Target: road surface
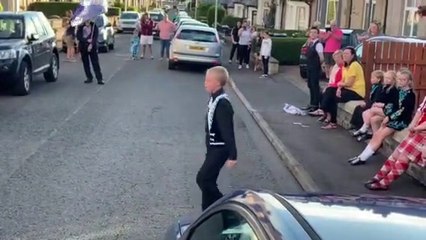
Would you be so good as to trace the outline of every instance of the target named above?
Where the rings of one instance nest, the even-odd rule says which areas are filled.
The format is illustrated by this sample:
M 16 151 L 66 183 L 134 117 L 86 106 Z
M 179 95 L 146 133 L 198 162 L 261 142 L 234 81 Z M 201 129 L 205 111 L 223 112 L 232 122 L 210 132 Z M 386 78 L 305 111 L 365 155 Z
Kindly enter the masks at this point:
M 175 71 L 167 71 L 167 63 L 158 61 L 159 43 L 154 45 L 156 60 L 127 61 L 130 35 L 117 35 L 116 51 L 99 55 L 106 85 L 82 84 L 85 79 L 81 62 L 73 63 L 63 62 L 60 71 L 60 80 L 55 83 L 45 83 L 41 76 L 35 79 L 32 94 L 25 97 L 10 96 L 4 90 L 0 94 L 0 239 L 44 239 L 142 239 L 146 240 L 161 239 L 168 225 L 177 217 L 200 209 L 200 193 L 195 183 L 195 175 L 202 163 L 204 155 L 204 118 L 208 97 L 203 88 L 203 69 L 196 72 L 190 69 Z M 236 169 L 223 171 L 220 181 L 220 188 L 226 193 L 239 188 L 264 188 L 276 191 L 294 193 L 302 191 L 286 169 L 237 97 L 230 91 L 236 114 L 235 121 L 240 163 Z

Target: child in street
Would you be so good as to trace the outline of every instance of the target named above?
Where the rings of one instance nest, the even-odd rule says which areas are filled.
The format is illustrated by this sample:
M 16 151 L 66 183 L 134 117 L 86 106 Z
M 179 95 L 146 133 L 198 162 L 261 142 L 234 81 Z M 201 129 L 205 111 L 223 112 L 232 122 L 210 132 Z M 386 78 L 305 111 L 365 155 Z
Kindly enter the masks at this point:
M 139 32 L 136 28 L 133 33 L 133 35 L 131 39 L 130 54 L 131 52 L 131 59 L 134 60 L 136 59 L 139 51 L 140 43 Z
M 265 78 L 269 76 L 269 60 L 271 55 L 272 45 L 272 41 L 268 33 L 269 32 L 263 32 L 262 35 L 263 39 L 262 40 L 260 51 L 260 56 L 262 60 L 263 66 L 263 75 L 259 78 Z

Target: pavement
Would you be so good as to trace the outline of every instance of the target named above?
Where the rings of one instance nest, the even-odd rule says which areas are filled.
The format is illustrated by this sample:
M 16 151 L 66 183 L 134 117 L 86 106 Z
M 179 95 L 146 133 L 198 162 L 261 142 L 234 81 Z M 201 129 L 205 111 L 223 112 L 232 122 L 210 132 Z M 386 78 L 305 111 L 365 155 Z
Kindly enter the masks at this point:
M 203 89 L 203 69 L 195 72 L 189 68 L 175 71 L 167 71 L 167 63 L 154 60 L 127 61 L 130 35 L 117 35 L 116 50 L 99 55 L 106 85 L 82 84 L 85 79 L 81 62 L 73 63 L 61 62 L 60 77 L 57 83 L 46 83 L 41 76 L 34 79 L 32 94 L 24 97 L 11 96 L 3 89 L 0 93 L 0 239 L 86 240 L 93 239 L 161 239 L 167 227 L 179 216 L 200 210 L 200 192 L 195 183 L 195 177 L 204 157 L 204 119 L 208 96 Z M 235 124 L 240 162 L 235 169 L 222 171 L 219 184 L 225 194 L 240 188 L 262 188 L 284 193 L 299 193 L 303 191 L 299 184 L 285 166 L 238 97 L 229 90 L 235 112 Z M 159 42 L 154 44 L 155 56 L 159 54 Z
M 308 99 L 308 93 L 305 81 L 300 78 L 297 66 L 281 66 L 280 73 L 266 79 L 258 79 L 259 73 L 253 73 L 253 70 L 237 70 L 237 64 L 233 64 L 228 67 L 232 75 L 235 91 L 241 93 L 242 101 L 247 103 L 252 116 L 257 122 L 279 153 L 283 161 L 301 185 L 304 190 L 309 191 L 333 193 L 352 194 L 372 193 L 376 194 L 418 197 L 426 197 L 426 188 L 415 180 L 405 175 L 394 183 L 389 191 L 383 192 L 373 192 L 364 188 L 363 183 L 371 178 L 384 162 L 385 156 L 378 154 L 364 166 L 352 166 L 347 163 L 348 159 L 360 153 L 364 148 L 366 144 L 356 142 L 344 128 L 333 130 L 322 130 L 316 118 L 308 116 L 296 116 L 284 113 L 283 109 L 285 102 L 297 106 L 306 106 Z

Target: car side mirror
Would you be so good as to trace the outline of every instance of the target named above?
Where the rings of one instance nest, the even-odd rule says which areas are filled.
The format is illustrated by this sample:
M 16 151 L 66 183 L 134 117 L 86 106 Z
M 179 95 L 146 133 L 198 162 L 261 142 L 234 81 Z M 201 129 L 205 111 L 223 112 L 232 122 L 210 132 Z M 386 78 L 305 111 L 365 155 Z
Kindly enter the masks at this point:
M 35 41 L 39 40 L 40 36 L 36 33 L 32 33 L 29 37 L 30 42 L 31 41 Z

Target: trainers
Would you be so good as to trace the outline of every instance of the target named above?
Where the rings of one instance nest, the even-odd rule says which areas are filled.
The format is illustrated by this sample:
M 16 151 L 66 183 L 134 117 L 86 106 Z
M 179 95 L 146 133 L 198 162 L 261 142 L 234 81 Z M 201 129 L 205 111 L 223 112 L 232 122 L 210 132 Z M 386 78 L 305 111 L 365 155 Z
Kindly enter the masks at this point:
M 232 60 L 229 60 L 229 64 L 232 64 Z
M 154 58 L 154 56 L 151 56 L 151 60 L 155 59 Z
M 249 64 L 246 64 L 246 69 L 249 69 L 250 68 Z
M 242 65 L 240 65 L 239 64 L 238 69 L 242 69 Z
M 264 74 L 263 74 L 258 78 L 266 78 L 268 76 Z

